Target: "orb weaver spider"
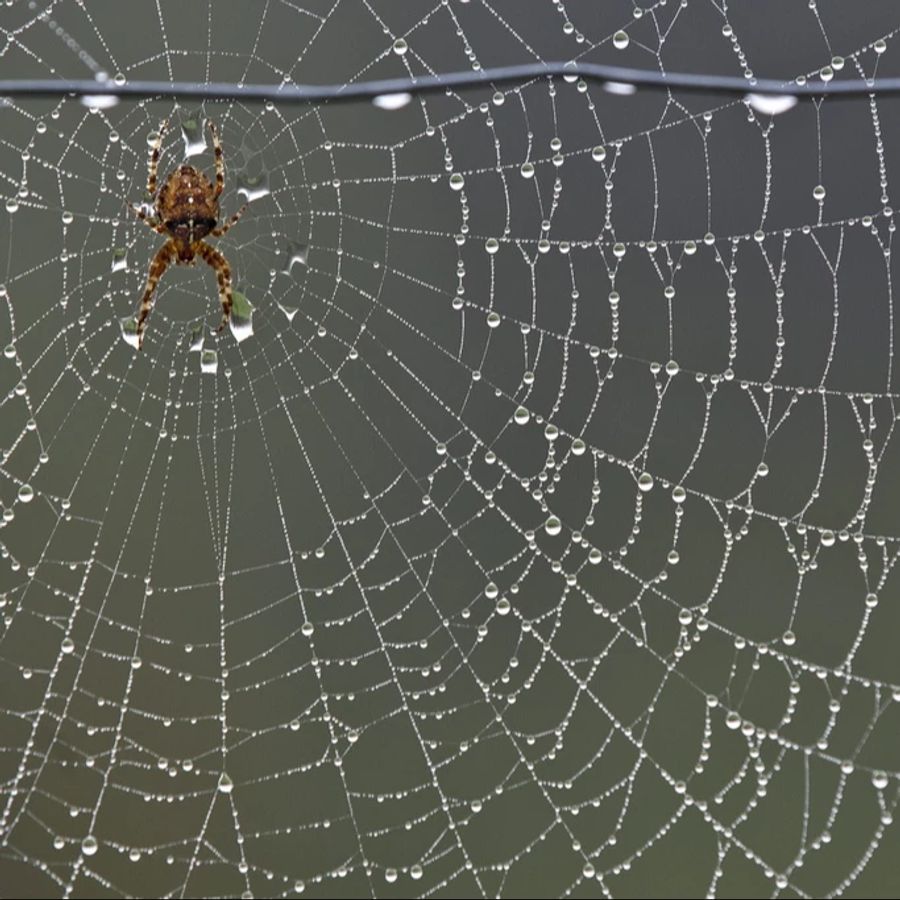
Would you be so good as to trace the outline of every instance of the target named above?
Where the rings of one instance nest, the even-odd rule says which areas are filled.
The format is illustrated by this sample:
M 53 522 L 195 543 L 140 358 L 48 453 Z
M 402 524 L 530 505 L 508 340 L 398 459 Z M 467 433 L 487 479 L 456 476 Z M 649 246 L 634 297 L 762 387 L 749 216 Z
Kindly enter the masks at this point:
M 215 270 L 223 315 L 218 331 L 222 330 L 230 319 L 233 303 L 230 265 L 224 255 L 204 240 L 206 236 L 221 237 L 238 221 L 247 208 L 247 202 L 224 224 L 219 224 L 219 198 L 224 188 L 224 154 L 215 124 L 208 122 L 214 145 L 216 180 L 215 187 L 204 173 L 186 163 L 173 169 L 157 194 L 157 171 L 163 138 L 169 121 L 163 120 L 152 146 L 148 169 L 147 193 L 154 201 L 154 216 L 132 204 L 128 205 L 139 219 L 156 232 L 168 238 L 151 261 L 136 327 L 137 347 L 141 351 L 146 320 L 152 310 L 154 289 L 170 264 L 193 265 L 197 256 Z

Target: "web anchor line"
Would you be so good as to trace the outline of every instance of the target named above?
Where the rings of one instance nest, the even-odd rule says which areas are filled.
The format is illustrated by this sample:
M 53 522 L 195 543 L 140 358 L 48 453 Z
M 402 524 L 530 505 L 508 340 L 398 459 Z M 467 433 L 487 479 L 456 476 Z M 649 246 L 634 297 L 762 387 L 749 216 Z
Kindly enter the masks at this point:
M 605 86 L 615 93 L 626 87 L 743 96 L 747 94 L 802 99 L 900 94 L 900 77 L 808 82 L 784 81 L 712 74 L 665 72 L 589 63 L 551 61 L 407 78 L 383 79 L 347 84 L 243 84 L 223 82 L 203 83 L 147 80 L 118 82 L 114 79 L 104 80 L 20 79 L 0 80 L 0 97 L 55 97 L 59 96 L 133 98 L 164 97 L 194 100 L 276 101 L 282 103 L 348 102 L 401 94 L 414 95 L 519 83 L 546 77 L 579 78 Z

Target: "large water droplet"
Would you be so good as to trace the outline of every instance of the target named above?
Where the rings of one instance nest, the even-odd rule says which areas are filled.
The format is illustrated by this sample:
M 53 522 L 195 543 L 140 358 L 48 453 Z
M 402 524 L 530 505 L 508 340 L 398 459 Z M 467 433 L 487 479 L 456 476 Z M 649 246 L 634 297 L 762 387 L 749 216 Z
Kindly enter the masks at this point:
M 74 640 L 70 637 L 65 637 L 61 643 L 60 648 L 62 653 L 66 654 L 70 654 L 74 651 L 75 647 Z
M 93 835 L 88 835 L 81 841 L 81 851 L 86 856 L 92 856 L 96 854 L 98 850 L 98 843 L 96 839 Z
M 137 320 L 131 316 L 127 316 L 119 319 L 120 331 L 122 339 L 135 349 L 139 349 L 139 339 L 137 329 Z
M 615 48 L 620 50 L 624 49 L 629 45 L 630 41 L 629 35 L 625 31 L 619 30 L 613 36 L 613 44 Z
M 401 56 L 405 54 L 408 49 L 408 45 L 406 41 L 402 38 L 397 38 L 393 44 L 393 49 L 394 53 Z
M 399 93 L 384 94 L 374 97 L 372 101 L 373 105 L 381 109 L 388 110 L 396 110 L 404 107 L 412 101 L 412 95 L 407 92 L 397 92 Z
M 461 191 L 465 184 L 465 180 L 463 175 L 459 173 L 454 173 L 450 176 L 449 181 L 450 187 L 455 191 Z
M 201 372 L 209 374 L 216 374 L 218 366 L 217 352 L 214 350 L 203 350 L 201 354 L 200 364 Z
M 241 342 L 250 337 L 253 333 L 252 318 L 253 308 L 246 296 L 236 290 L 233 295 L 233 306 L 229 322 L 231 331 L 237 341 Z
M 605 81 L 602 88 L 607 92 L 615 95 L 626 96 L 632 95 L 636 93 L 637 87 L 633 84 L 625 82 L 611 81 Z
M 282 257 L 281 271 L 285 274 L 291 274 L 292 269 L 295 264 L 306 266 L 308 258 L 308 245 L 294 241 L 290 241 L 287 245 Z
M 264 170 L 251 173 L 245 170 L 238 174 L 236 181 L 237 185 L 237 192 L 245 197 L 248 203 L 270 194 L 270 189 L 268 172 Z
M 639 491 L 648 492 L 654 487 L 654 480 L 651 474 L 645 472 L 640 475 L 638 482 Z
M 227 772 L 222 772 L 218 781 L 218 791 L 224 794 L 230 794 L 233 790 L 234 784 Z
M 205 128 L 203 127 L 204 123 L 203 117 L 199 114 L 193 115 L 181 121 L 181 132 L 184 143 L 186 157 L 198 155 L 204 152 L 207 149 Z
M 196 325 L 191 332 L 189 342 L 189 351 L 194 352 L 202 352 L 204 343 L 204 330 L 202 326 Z
M 113 249 L 111 267 L 112 272 L 127 270 L 127 252 L 123 247 Z
M 119 104 L 120 100 L 119 96 L 108 94 L 93 94 L 80 97 L 80 103 L 91 110 L 109 109 Z
M 558 535 L 562 529 L 561 521 L 555 516 L 550 516 L 545 523 L 545 530 L 548 535 L 553 536 Z
M 24 503 L 28 503 L 32 501 L 34 497 L 34 491 L 31 485 L 27 483 L 23 483 L 19 488 L 17 496 L 20 502 Z
M 747 102 L 752 110 L 766 116 L 777 116 L 797 106 L 797 98 L 790 94 L 747 94 Z

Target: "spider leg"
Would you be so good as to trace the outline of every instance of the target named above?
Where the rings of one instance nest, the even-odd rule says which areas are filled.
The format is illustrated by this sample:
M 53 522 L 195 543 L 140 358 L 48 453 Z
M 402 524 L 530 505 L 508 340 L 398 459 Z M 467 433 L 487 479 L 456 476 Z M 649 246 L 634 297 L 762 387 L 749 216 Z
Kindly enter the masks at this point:
M 216 125 L 212 120 L 208 120 L 208 125 L 212 136 L 215 155 L 216 187 L 213 200 L 217 200 L 223 191 L 225 179 L 223 150 Z
M 158 251 L 150 264 L 146 286 L 141 302 L 136 331 L 138 343 L 138 350 L 142 349 L 142 344 L 145 322 L 153 306 L 153 296 L 156 286 L 163 274 L 176 256 L 175 242 L 169 239 Z
M 230 267 L 224 255 L 210 245 L 203 241 L 199 241 L 195 246 L 195 252 L 212 268 L 216 271 L 220 299 L 223 311 L 223 316 L 218 331 L 222 331 L 230 319 L 233 303 Z
M 147 188 L 148 194 L 152 197 L 156 195 L 157 176 L 157 172 L 163 138 L 168 125 L 168 119 L 163 119 L 160 125 L 158 136 L 153 143 L 149 163 Z
M 165 228 L 155 219 L 133 204 L 130 203 L 126 205 L 135 215 L 149 227 L 156 232 L 160 234 L 167 234 Z
M 227 233 L 234 224 L 236 224 L 248 207 L 248 203 L 244 203 L 238 211 L 226 222 L 211 231 L 210 235 L 214 237 L 220 237 Z

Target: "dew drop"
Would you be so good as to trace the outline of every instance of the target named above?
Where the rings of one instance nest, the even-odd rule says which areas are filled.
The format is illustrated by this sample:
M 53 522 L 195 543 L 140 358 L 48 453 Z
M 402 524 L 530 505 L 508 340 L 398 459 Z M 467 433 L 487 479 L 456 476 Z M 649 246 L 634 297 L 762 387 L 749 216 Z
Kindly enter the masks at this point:
M 625 31 L 619 30 L 613 36 L 613 44 L 616 49 L 620 50 L 624 49 L 629 45 L 630 41 L 629 35 Z
M 488 315 L 486 321 L 489 328 L 494 328 L 498 327 L 501 323 L 501 318 L 498 313 L 492 311 Z
M 202 350 L 200 358 L 200 368 L 202 373 L 213 374 L 217 373 L 218 363 L 217 352 L 214 350 Z
M 528 179 L 534 177 L 535 169 L 533 164 L 529 162 L 526 162 L 522 164 L 520 171 L 522 177 Z
M 450 187 L 455 191 L 459 191 L 463 189 L 465 182 L 464 176 L 458 173 L 454 173 L 450 176 L 449 181 Z
M 222 772 L 219 778 L 217 787 L 219 792 L 226 794 L 230 794 L 233 790 L 234 784 L 227 772 Z
M 499 242 L 494 238 L 488 238 L 485 243 L 485 250 L 490 254 L 495 254 L 499 249 Z
M 573 455 L 580 456 L 584 454 L 586 450 L 586 445 L 584 441 L 580 438 L 576 438 L 572 443 L 572 447 L 571 447 Z
M 749 105 L 754 111 L 764 115 L 777 115 L 786 112 L 798 104 L 798 97 L 791 95 L 778 95 L 751 93 L 745 96 Z
M 528 423 L 530 418 L 530 412 L 524 407 L 520 406 L 515 410 L 514 417 L 515 424 L 524 425 Z
M 75 647 L 74 642 L 71 637 L 65 637 L 61 643 L 60 648 L 63 654 L 70 654 L 74 651 Z
M 229 321 L 230 329 L 236 341 L 241 342 L 252 336 L 253 332 L 252 318 L 253 308 L 246 296 L 236 290 L 233 295 L 233 304 L 232 311 Z
M 547 534 L 553 536 L 560 534 L 562 527 L 561 521 L 555 516 L 550 516 L 546 521 L 544 527 Z
M 644 471 L 640 476 L 638 480 L 638 487 L 641 492 L 648 492 L 654 487 L 654 480 L 652 475 Z
M 25 483 L 19 487 L 17 496 L 20 502 L 25 503 L 30 503 L 34 497 L 34 490 L 30 484 Z
M 139 339 L 137 329 L 137 320 L 131 316 L 127 316 L 119 319 L 120 333 L 124 341 L 135 349 L 139 349 Z
M 680 504 L 684 502 L 686 498 L 686 491 L 682 486 L 678 485 L 673 488 L 672 493 L 672 499 L 676 504 Z
M 402 38 L 397 38 L 393 44 L 393 52 L 398 55 L 402 56 L 406 53 L 408 49 L 408 45 L 406 41 Z
M 373 97 L 372 104 L 378 108 L 390 111 L 400 109 L 408 105 L 412 100 L 412 94 L 405 92 L 398 92 L 396 93 L 384 94 Z
M 98 850 L 98 843 L 96 839 L 93 835 L 88 835 L 81 841 L 81 851 L 86 856 L 92 856 L 96 854 Z

